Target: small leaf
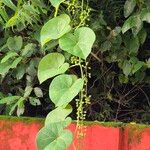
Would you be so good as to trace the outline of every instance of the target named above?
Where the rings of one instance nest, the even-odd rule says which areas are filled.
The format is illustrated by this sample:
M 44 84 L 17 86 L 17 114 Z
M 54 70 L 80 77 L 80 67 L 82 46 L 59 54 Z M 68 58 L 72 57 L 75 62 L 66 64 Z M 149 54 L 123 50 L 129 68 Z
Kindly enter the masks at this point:
M 136 73 L 140 68 L 142 68 L 143 65 L 144 67 L 144 62 L 138 61 L 137 62 L 137 63 L 133 65 L 132 72 L 132 74 Z
M 66 106 L 81 90 L 83 88 L 84 80 L 80 78 L 81 79 L 76 79 L 78 78 L 74 75 L 60 75 L 56 77 L 52 80 L 52 81 L 50 85 L 49 92 L 50 97 L 52 101 L 57 106 Z
M 66 34 L 62 37 L 59 39 L 59 43 L 60 47 L 62 50 L 66 51 L 71 54 L 77 56 L 81 58 L 86 59 L 89 54 L 90 54 L 91 50 L 92 47 L 95 40 L 95 33 L 90 28 L 86 27 L 83 27 L 76 29 L 74 33 L 75 34 L 70 33 Z
M 24 75 L 26 71 L 26 65 L 22 64 L 21 65 L 17 67 L 16 74 L 16 76 L 17 80 L 23 79 L 22 78 Z
M 57 75 L 60 74 L 64 73 L 69 67 L 69 64 L 68 63 L 64 63 L 65 59 L 63 55 L 59 53 L 53 53 L 46 55 L 40 62 L 38 68 L 38 78 L 40 82 L 41 83 L 48 79 Z
M 9 37 L 7 41 L 7 45 L 10 50 L 13 50 L 17 52 L 18 51 L 22 48 L 22 45 L 23 41 L 21 36 L 17 36 L 13 37 Z
M 17 67 L 17 65 L 21 62 L 22 58 L 23 57 L 19 57 L 15 59 L 10 66 L 11 69 L 12 67 L 12 69 Z
M 52 123 L 57 123 L 65 121 L 66 117 L 72 112 L 72 109 L 70 105 L 64 108 L 60 107 L 59 107 L 49 113 L 46 118 L 45 122 L 45 126 L 46 126 Z
M 68 15 L 64 14 L 63 14 L 59 16 L 49 20 L 47 23 L 46 22 L 42 28 L 41 33 L 41 44 L 42 46 L 48 42 L 53 39 L 57 39 L 64 35 L 65 34 L 70 31 L 71 28 L 69 24 L 70 22 L 70 17 Z
M 142 21 L 146 21 L 146 22 L 150 23 L 150 9 L 149 9 L 143 8 L 145 9 L 142 9 L 141 13 L 141 17 Z
M 26 97 L 30 96 L 31 93 L 33 89 L 31 86 L 27 86 L 25 89 L 24 95 L 25 99 Z
M 17 106 L 20 108 L 20 110 L 17 110 L 19 111 L 18 114 L 19 115 L 19 113 L 21 113 L 20 115 L 24 112 L 24 108 L 23 108 L 24 107 L 24 98 L 22 97 L 19 98 L 19 100 L 11 108 L 10 112 L 9 112 L 9 115 L 12 115 L 15 110 L 17 108 Z M 22 109 L 21 109 L 22 108 Z
M 24 100 L 25 100 L 22 96 L 18 101 L 17 114 L 17 116 L 21 116 L 24 112 L 25 111 Z
M 132 67 L 132 66 L 128 61 L 124 61 L 123 66 L 123 73 L 127 76 L 131 73 Z
M 72 133 L 71 132 L 67 130 L 63 130 L 63 126 L 59 123 L 60 124 L 56 123 L 52 123 L 54 124 L 48 124 L 50 125 L 46 126 L 40 130 L 38 134 L 36 139 L 37 143 L 37 146 L 38 150 L 63 150 L 67 149 L 67 147 L 71 144 L 73 137 Z
M 0 100 L 0 104 L 7 104 L 8 105 L 13 103 L 17 100 L 20 99 L 20 96 L 10 96 L 3 98 Z
M 146 62 L 147 67 L 150 68 L 150 57 Z
M 29 97 L 29 101 L 31 105 L 36 106 L 37 106 L 41 105 L 41 103 L 39 99 L 33 97 Z
M 137 54 L 137 53 L 139 49 L 139 47 L 140 45 L 138 36 L 135 36 L 134 38 L 134 36 L 130 34 L 126 34 L 124 37 L 124 40 L 123 40 L 125 44 L 126 48 L 129 52 L 129 54 Z
M 105 42 L 101 44 L 101 51 L 104 52 L 110 50 L 111 46 L 112 46 L 111 42 L 107 40 L 106 42 L 105 40 Z
M 145 40 L 146 40 L 147 34 L 146 30 L 144 28 L 138 33 L 138 37 L 141 44 L 144 44 Z
M 5 75 L 9 70 L 10 68 L 11 62 L 7 61 L 4 63 L 0 64 L 0 73 L 1 75 Z
M 41 97 L 43 97 L 43 93 L 41 89 L 39 87 L 35 87 L 34 90 L 35 95 L 40 98 Z
M 3 3 L 8 7 L 15 11 L 16 11 L 16 7 L 17 8 L 13 3 L 12 0 L 2 0 Z
M 22 49 L 21 54 L 23 57 L 31 57 L 31 56 L 35 51 L 36 46 L 37 45 L 30 43 L 26 45 L 24 49 Z
M 17 56 L 19 55 L 15 52 L 13 52 L 9 51 L 6 55 L 1 61 L 1 63 L 3 63 L 7 61 L 8 60 L 13 57 Z
M 140 30 L 142 28 L 143 24 L 141 19 L 139 15 L 134 15 L 136 16 L 131 16 L 126 20 L 124 24 L 123 23 L 122 32 L 123 34 L 128 31 L 128 30 L 133 28 L 134 30 L 133 31 L 136 31 L 136 34 L 134 32 L 132 33 L 136 35 Z
M 65 1 L 66 0 L 50 0 L 51 4 L 56 8 L 58 8 L 61 3 Z
M 127 18 L 133 11 L 136 5 L 136 0 L 126 0 L 124 7 L 124 16 Z

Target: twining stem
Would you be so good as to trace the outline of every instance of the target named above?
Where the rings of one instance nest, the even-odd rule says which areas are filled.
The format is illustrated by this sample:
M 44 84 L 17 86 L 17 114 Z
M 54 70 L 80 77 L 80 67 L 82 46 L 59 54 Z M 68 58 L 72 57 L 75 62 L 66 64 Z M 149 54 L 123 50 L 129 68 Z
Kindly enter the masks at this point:
M 54 18 L 55 17 L 57 17 L 59 6 L 55 8 Z

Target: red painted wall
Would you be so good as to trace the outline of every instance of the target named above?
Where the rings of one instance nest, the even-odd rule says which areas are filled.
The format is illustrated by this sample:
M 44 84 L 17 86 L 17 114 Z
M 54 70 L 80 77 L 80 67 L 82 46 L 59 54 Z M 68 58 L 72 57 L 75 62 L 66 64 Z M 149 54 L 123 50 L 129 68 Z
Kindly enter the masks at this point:
M 124 129 L 118 128 L 109 127 L 105 127 L 98 125 L 88 125 L 86 129 L 86 135 L 84 139 L 81 142 L 82 147 L 81 150 L 150 150 L 150 128 L 143 129 L 136 131 L 136 130 L 132 128 L 126 127 Z M 33 119 L 32 121 L 29 119 L 25 118 L 25 120 L 21 119 L 17 120 L 13 118 L 5 119 L 1 117 L 0 118 L 0 150 L 36 150 L 35 138 L 37 133 L 42 126 L 43 124 L 43 120 L 41 119 Z M 67 149 L 70 150 L 74 150 L 74 145 L 78 144 L 76 139 L 74 139 L 74 141 L 72 145 Z M 71 124 L 69 127 L 70 130 L 75 131 L 75 124 Z

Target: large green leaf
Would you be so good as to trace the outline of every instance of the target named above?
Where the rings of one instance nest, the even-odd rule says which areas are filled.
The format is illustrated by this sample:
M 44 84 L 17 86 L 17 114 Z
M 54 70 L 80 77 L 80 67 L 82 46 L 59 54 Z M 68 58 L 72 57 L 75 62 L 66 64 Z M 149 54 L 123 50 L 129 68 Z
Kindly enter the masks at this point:
M 65 106 L 80 92 L 83 87 L 84 81 L 84 80 L 80 78 L 81 79 L 76 79 L 78 78 L 74 75 L 61 75 L 57 76 L 57 77 L 53 79 L 52 83 L 50 84 L 49 93 L 51 99 L 55 104 L 57 106 Z
M 136 0 L 128 0 L 125 2 L 124 9 L 124 16 L 127 18 L 133 11 L 136 5 Z
M 64 73 L 69 67 L 69 64 L 68 63 L 64 63 L 65 61 L 65 59 L 63 55 L 59 53 L 53 53 L 46 55 L 40 62 L 38 68 L 38 78 L 40 82 L 41 83 L 48 79 L 57 75 L 60 74 Z
M 57 123 L 52 123 L 54 124 L 48 124 L 50 125 L 46 126 L 40 130 L 37 136 L 37 146 L 38 150 L 66 150 L 67 147 L 71 144 L 73 137 L 71 132 L 67 130 L 63 130 L 63 126 L 61 124 Z
M 49 20 L 47 23 L 46 22 L 42 28 L 41 33 L 41 44 L 42 46 L 48 42 L 53 39 L 57 39 L 59 38 L 71 30 L 71 28 L 69 24 L 70 22 L 70 17 L 68 15 L 64 14 L 63 14 L 59 16 Z
M 51 4 L 56 8 L 58 8 L 61 3 L 65 1 L 66 0 L 50 0 Z
M 141 13 L 141 17 L 142 21 L 146 21 L 146 22 L 150 23 L 150 9 L 146 9 L 146 8 L 142 10 Z
M 70 105 L 68 105 L 68 106 L 64 108 L 60 107 L 57 108 L 49 113 L 46 118 L 45 122 L 45 126 L 46 126 L 52 123 L 56 123 L 65 121 L 67 120 L 65 120 L 68 115 L 72 112 L 72 109 Z
M 75 34 L 70 33 L 66 34 L 62 37 L 60 38 L 59 42 L 60 48 L 67 52 L 72 54 L 73 55 L 77 56 L 81 58 L 86 59 L 89 54 L 90 54 L 91 50 L 92 47 L 95 40 L 95 33 L 90 28 L 86 27 L 83 27 L 76 29 L 74 33 Z

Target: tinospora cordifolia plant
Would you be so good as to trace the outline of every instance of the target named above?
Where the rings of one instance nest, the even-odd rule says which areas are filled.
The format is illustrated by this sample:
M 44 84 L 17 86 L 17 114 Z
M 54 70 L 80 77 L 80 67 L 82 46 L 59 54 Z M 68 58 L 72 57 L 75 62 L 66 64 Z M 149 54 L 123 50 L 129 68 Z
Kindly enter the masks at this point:
M 48 54 L 42 58 L 39 64 L 38 69 L 38 78 L 40 83 L 42 83 L 48 79 L 52 78 L 52 82 L 50 83 L 49 90 L 49 96 L 51 100 L 55 105 L 55 109 L 50 112 L 46 117 L 44 126 L 39 132 L 37 136 L 37 146 L 38 150 L 64 150 L 71 144 L 73 140 L 73 133 L 65 128 L 70 124 L 72 120 L 69 116 L 73 109 L 69 103 L 78 95 L 78 99 L 76 99 L 77 111 L 77 124 L 78 136 L 83 136 L 82 129 L 83 121 L 86 115 L 86 111 L 84 110 L 84 106 L 90 104 L 90 96 L 87 95 L 87 82 L 88 74 L 87 69 L 88 62 L 87 64 L 86 59 L 90 53 L 95 39 L 95 35 L 92 29 L 88 27 L 77 25 L 79 26 L 73 27 L 71 23 L 71 18 L 68 14 L 63 14 L 57 15 L 59 6 L 63 1 L 57 0 L 57 2 L 52 0 L 51 3 L 55 7 L 55 11 L 54 18 L 50 19 L 47 23 L 45 23 L 41 30 L 40 38 L 42 47 L 49 42 L 56 40 L 58 41 L 58 45 L 60 49 L 72 55 L 71 60 L 72 64 L 70 64 L 65 60 L 65 56 L 59 52 L 53 52 Z M 70 74 L 66 73 L 69 69 L 76 66 L 79 67 L 81 74 L 79 77 L 74 74 Z

